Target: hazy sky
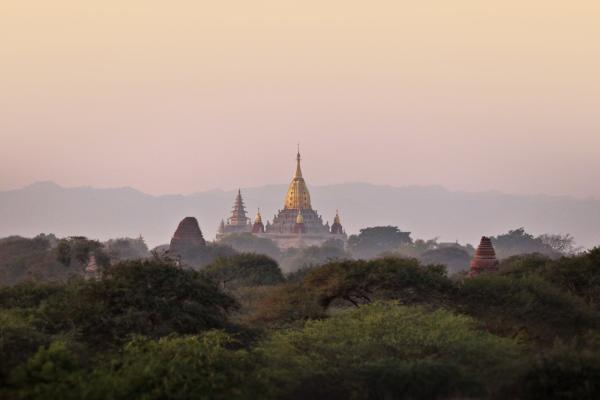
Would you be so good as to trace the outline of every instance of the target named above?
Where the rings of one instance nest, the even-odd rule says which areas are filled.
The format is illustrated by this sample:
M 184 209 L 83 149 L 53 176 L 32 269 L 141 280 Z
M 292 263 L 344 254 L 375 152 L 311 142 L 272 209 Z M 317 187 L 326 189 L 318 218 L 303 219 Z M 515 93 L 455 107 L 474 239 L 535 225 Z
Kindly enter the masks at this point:
M 151 193 L 191 192 L 213 188 L 229 188 L 288 182 L 293 172 L 296 142 L 302 142 L 305 176 L 311 184 L 363 181 L 389 185 L 440 184 L 452 189 L 476 191 L 493 189 L 516 193 L 545 193 L 600 197 L 600 5 L 598 1 L 507 0 L 371 1 L 255 1 L 2 0 L 0 19 L 0 190 L 17 188 L 39 180 L 52 180 L 67 186 L 132 186 Z

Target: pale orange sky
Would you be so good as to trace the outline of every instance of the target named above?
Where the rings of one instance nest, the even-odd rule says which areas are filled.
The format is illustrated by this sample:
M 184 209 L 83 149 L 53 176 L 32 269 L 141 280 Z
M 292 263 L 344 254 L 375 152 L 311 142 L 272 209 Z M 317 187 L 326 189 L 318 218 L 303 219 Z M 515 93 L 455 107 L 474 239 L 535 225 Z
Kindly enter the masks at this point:
M 132 186 L 150 193 L 186 193 L 213 188 L 229 188 L 288 182 L 293 171 L 296 141 L 302 142 L 305 175 L 311 185 L 357 181 L 392 185 L 439 184 L 452 189 L 475 191 L 494 189 L 514 193 L 543 193 L 600 197 L 597 174 L 600 169 L 600 5 L 598 1 L 326 1 L 127 1 L 3 0 L 0 11 L 0 191 L 20 187 L 35 181 L 52 180 L 65 186 Z

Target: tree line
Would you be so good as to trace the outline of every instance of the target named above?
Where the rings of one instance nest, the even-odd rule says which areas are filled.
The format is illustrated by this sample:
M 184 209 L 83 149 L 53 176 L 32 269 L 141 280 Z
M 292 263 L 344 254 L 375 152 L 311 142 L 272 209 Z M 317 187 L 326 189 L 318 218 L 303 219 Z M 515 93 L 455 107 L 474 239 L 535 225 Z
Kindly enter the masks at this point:
M 124 261 L 106 266 L 95 279 L 75 276 L 64 282 L 33 281 L 0 288 L 0 397 L 10 399 L 255 399 L 428 399 L 437 398 L 594 399 L 600 396 L 600 248 L 574 255 L 555 257 L 540 254 L 518 255 L 503 259 L 497 272 L 469 278 L 462 274 L 448 275 L 445 266 L 394 255 L 364 259 L 335 259 L 285 275 L 274 258 L 254 253 L 235 254 L 214 260 L 202 269 L 185 268 L 161 257 Z

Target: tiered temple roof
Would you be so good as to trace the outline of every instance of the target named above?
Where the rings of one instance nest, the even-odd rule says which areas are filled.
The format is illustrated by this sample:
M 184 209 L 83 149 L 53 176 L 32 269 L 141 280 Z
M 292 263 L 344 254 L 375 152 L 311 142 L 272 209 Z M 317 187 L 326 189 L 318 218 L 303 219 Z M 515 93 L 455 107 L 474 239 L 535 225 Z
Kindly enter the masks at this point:
M 228 220 L 228 225 L 243 226 L 247 225 L 249 223 L 249 219 L 247 216 L 244 203 L 242 197 L 240 188 L 238 189 L 238 193 L 236 197 L 232 211 L 232 215 Z
M 499 262 L 496 257 L 495 251 L 491 241 L 489 238 L 484 236 L 481 239 L 480 243 L 472 260 L 470 264 L 470 276 L 475 276 L 483 272 L 492 272 L 497 270 Z
M 217 235 L 217 239 L 221 238 L 225 235 L 233 233 L 237 233 L 252 232 L 253 226 L 250 219 L 247 216 L 245 206 L 240 189 L 239 188 L 237 193 L 231 213 L 231 216 L 227 220 L 227 224 L 223 221 L 220 223 Z

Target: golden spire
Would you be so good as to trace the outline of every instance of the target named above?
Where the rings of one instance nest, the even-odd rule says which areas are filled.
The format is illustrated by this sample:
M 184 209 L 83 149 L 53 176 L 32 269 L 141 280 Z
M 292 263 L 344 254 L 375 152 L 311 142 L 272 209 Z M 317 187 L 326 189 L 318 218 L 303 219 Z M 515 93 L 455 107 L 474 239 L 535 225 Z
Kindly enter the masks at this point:
M 297 215 L 296 220 L 296 224 L 302 224 L 304 223 L 304 219 L 302 215 L 301 210 L 300 210 Z
M 296 172 L 289 186 L 285 201 L 284 209 L 311 209 L 310 195 L 307 187 L 302 175 L 300 163 L 301 159 L 300 152 L 298 147 Z
M 301 158 L 299 150 L 299 145 L 298 143 L 297 158 L 297 163 L 296 170 L 294 178 L 302 178 L 302 174 L 301 170 L 300 165 Z
M 339 214 L 339 212 L 336 208 L 336 214 L 334 218 L 334 224 L 341 224 Z
M 258 224 L 258 223 L 262 223 L 262 218 L 260 213 L 260 209 L 259 207 L 256 215 L 255 220 L 254 222 Z

